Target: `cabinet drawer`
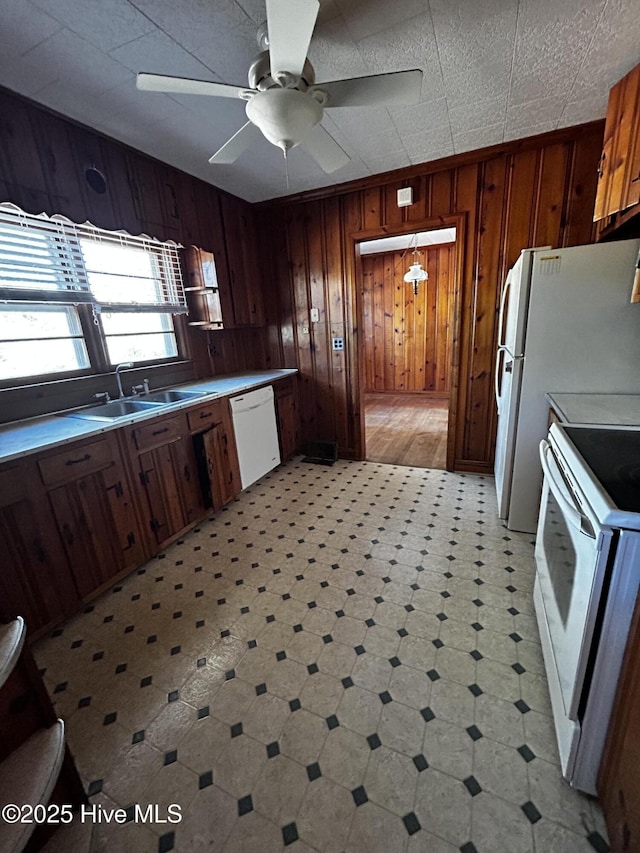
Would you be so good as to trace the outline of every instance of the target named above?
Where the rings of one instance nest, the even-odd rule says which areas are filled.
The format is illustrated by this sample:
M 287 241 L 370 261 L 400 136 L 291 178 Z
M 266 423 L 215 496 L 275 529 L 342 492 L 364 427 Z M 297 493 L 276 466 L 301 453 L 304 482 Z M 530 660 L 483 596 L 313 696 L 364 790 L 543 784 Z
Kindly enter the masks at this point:
M 43 483 L 48 486 L 72 481 L 80 478 L 89 473 L 112 465 L 114 461 L 114 454 L 109 442 L 105 438 L 101 440 L 77 446 L 67 447 L 64 451 L 38 460 L 38 465 Z
M 222 405 L 220 401 L 213 401 L 209 404 L 187 412 L 189 428 L 191 432 L 201 431 L 203 428 L 222 421 Z
M 144 450 L 170 442 L 179 437 L 183 433 L 182 423 L 182 419 L 179 415 L 175 417 L 154 421 L 133 430 L 133 435 L 135 444 L 138 450 Z

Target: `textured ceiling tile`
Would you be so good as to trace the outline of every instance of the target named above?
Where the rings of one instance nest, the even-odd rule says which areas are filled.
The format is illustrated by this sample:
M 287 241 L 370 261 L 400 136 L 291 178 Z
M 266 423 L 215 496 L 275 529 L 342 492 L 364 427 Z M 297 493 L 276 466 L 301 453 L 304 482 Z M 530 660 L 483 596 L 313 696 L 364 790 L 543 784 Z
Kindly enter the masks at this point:
M 449 103 L 449 115 L 452 131 L 454 135 L 478 129 L 504 121 L 506 106 L 506 94 L 502 96 L 483 100 L 478 99 L 470 103 Z
M 483 128 L 469 132 L 455 133 L 453 137 L 455 154 L 501 143 L 503 140 L 503 121 L 492 125 L 488 125 Z
M 409 70 L 415 68 L 421 68 L 424 72 L 423 93 L 425 97 L 434 98 L 444 94 L 442 75 L 435 36 L 430 14 L 424 14 L 405 21 L 400 21 L 388 29 L 358 41 L 357 46 L 367 66 L 368 73 L 378 73 L 382 70 L 389 71 Z
M 497 97 L 506 92 L 508 88 L 517 20 L 517 0 L 482 0 L 472 3 L 461 0 L 430 0 L 431 9 L 447 96 L 455 99 L 462 103 L 490 96 Z
M 192 54 L 214 72 L 219 81 L 233 85 L 244 87 L 248 86 L 248 74 L 249 68 L 255 56 L 260 52 L 256 37 L 256 28 L 253 22 L 248 21 L 228 32 L 217 30 L 209 40 L 201 46 L 192 49 Z
M 308 57 L 314 68 L 317 82 L 323 82 L 351 77 L 363 76 L 369 73 L 367 66 L 345 26 L 342 18 L 338 16 L 316 27 L 309 50 Z
M 512 133 L 533 126 L 544 124 L 555 127 L 562 114 L 565 101 L 558 97 L 549 97 L 528 103 L 508 106 L 505 121 L 505 128 Z
M 561 126 L 570 126 L 596 120 L 605 116 L 607 107 L 607 94 L 602 95 L 571 102 L 565 105 L 561 120 Z
M 394 129 L 375 134 L 367 135 L 365 139 L 361 140 L 358 149 L 362 157 L 365 159 L 369 157 L 381 157 L 388 153 L 393 154 L 398 150 L 403 151 L 405 150 L 401 139 L 394 127 Z
M 6 61 L 10 57 L 18 57 L 61 29 L 61 23 L 24 0 L 4 0 L 0 17 L 0 57 Z
M 453 149 L 451 133 L 449 126 L 429 128 L 421 132 L 403 136 L 402 139 L 404 147 L 414 164 L 426 162 L 448 156 L 453 153 Z
M 142 12 L 177 43 L 188 49 L 203 46 L 209 39 L 214 37 L 216 31 L 229 31 L 247 22 L 247 16 L 243 9 L 233 0 L 182 0 L 178 3 L 173 0 L 135 0 L 136 7 Z
M 81 110 L 82 99 L 115 87 L 130 77 L 130 72 L 111 57 L 96 50 L 94 46 L 68 30 L 62 29 L 26 53 L 23 59 L 26 63 L 40 65 L 50 73 L 55 71 L 56 75 L 68 86 L 72 96 L 78 99 L 76 109 Z M 65 56 L 65 67 L 63 73 L 60 64 L 60 56 Z
M 386 3 L 367 0 L 335 0 L 354 39 L 359 40 L 373 34 L 388 29 L 391 23 L 412 18 L 427 11 L 429 6 L 427 0 L 394 0 L 391 9 Z
M 183 76 L 218 81 L 209 68 L 197 60 L 161 31 L 157 30 L 110 52 L 110 56 L 135 73 L 141 71 L 176 76 Z
M 414 134 L 422 129 L 427 130 L 431 127 L 447 126 L 449 121 L 447 101 L 444 97 L 419 103 L 415 105 L 389 106 L 388 110 L 394 125 L 400 134 Z
M 382 156 L 369 156 L 362 158 L 373 174 L 375 174 L 396 169 L 403 168 L 412 164 L 410 156 L 403 150 L 399 149 Z
M 37 97 L 41 100 L 40 93 L 58 79 L 58 69 L 54 67 L 46 67 L 36 61 L 22 60 L 19 65 L 9 56 L 0 53 L 0 79 L 4 87 L 28 97 Z
M 551 0 L 536 0 L 535 4 L 523 4 L 519 17 L 514 57 L 510 103 L 523 103 L 556 94 L 566 97 L 586 55 L 604 4 L 603 0 L 567 0 L 561 4 Z
M 82 14 L 83 10 L 79 10 L 77 0 L 31 0 L 32 3 L 53 16 L 62 24 L 91 43 L 105 53 L 142 35 L 155 29 L 154 24 L 126 0 L 100 0 L 92 5 L 91 15 Z
M 548 132 L 557 128 L 557 122 L 549 121 L 544 121 L 536 124 L 514 128 L 507 126 L 504 131 L 503 137 L 503 141 L 510 141 Z
M 340 107 L 327 110 L 328 115 L 332 121 L 350 141 L 365 141 L 369 135 L 387 131 L 396 131 L 388 112 L 385 108 L 369 107 Z

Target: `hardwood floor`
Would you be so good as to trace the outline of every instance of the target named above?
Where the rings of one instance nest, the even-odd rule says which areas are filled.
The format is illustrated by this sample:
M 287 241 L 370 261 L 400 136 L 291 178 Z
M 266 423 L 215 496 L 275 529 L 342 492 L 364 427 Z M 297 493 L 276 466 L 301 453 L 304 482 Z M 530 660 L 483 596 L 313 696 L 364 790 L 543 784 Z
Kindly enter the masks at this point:
M 397 394 L 365 394 L 366 460 L 408 466 L 445 469 L 446 464 L 448 401 L 415 395 Z

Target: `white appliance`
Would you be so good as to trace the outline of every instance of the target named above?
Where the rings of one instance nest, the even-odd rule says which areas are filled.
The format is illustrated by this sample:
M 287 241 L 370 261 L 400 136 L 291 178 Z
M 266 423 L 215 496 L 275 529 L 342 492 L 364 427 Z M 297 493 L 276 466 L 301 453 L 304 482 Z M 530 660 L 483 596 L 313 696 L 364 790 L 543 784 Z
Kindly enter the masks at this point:
M 231 398 L 231 408 L 238 455 L 242 489 L 245 489 L 279 464 L 281 460 L 279 447 L 272 385 Z
M 548 439 L 539 443 L 544 479 L 536 543 L 536 578 L 534 586 L 534 602 L 544 658 L 563 775 L 576 788 L 595 795 L 596 783 L 640 580 L 640 429 L 632 427 L 573 426 L 552 424 Z
M 628 240 L 613 243 L 588 245 L 557 250 L 543 249 L 525 249 L 508 275 L 501 296 L 495 378 L 498 424 L 494 466 L 499 515 L 510 529 L 533 533 L 536 529 L 542 478 L 537 445 L 547 432 L 548 410 L 544 392 L 601 392 L 638 393 L 640 389 L 640 307 L 629 303 L 640 240 Z

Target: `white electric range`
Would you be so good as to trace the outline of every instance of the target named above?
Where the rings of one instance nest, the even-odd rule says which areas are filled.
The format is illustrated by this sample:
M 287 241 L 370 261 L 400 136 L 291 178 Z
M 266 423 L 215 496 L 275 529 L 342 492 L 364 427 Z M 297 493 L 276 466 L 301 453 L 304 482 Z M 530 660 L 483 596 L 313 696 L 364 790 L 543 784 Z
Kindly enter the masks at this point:
M 596 782 L 632 616 L 640 582 L 640 427 L 576 426 L 553 424 L 540 449 L 544 478 L 536 542 L 536 575 L 534 599 L 549 687 L 563 775 L 576 788 L 595 795 Z

